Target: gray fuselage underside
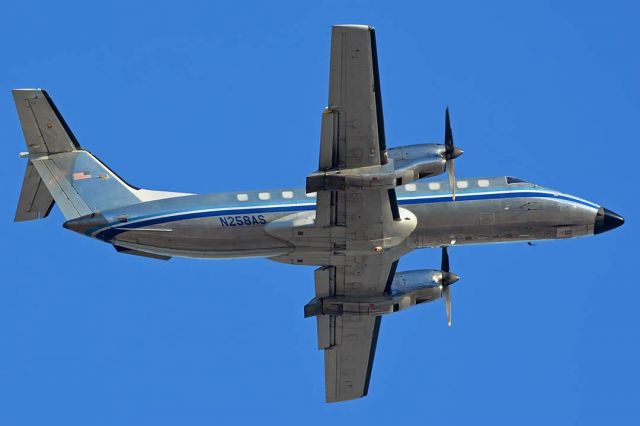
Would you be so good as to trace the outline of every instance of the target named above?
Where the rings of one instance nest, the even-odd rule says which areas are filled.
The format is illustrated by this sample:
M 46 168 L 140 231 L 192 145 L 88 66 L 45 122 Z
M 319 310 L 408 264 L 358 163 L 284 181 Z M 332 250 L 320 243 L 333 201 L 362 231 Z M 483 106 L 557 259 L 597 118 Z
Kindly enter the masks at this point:
M 275 238 L 265 232 L 266 225 L 291 214 L 308 211 L 311 215 L 315 210 L 315 198 L 307 196 L 303 190 L 272 190 L 259 192 L 240 192 L 205 195 L 191 195 L 142 203 L 102 213 L 108 223 L 98 229 L 91 229 L 88 235 L 124 247 L 161 255 L 189 257 L 222 258 L 255 256 L 278 257 L 294 251 L 297 245 L 304 245 L 303 238 L 296 244 Z M 398 189 L 398 198 L 400 206 L 411 211 L 418 219 L 418 225 L 407 241 L 411 249 L 451 245 L 527 241 L 575 237 L 593 234 L 598 205 L 576 197 L 528 183 L 506 184 L 504 177 L 459 180 L 467 183 L 468 188 L 459 188 L 454 203 L 446 182 L 419 183 Z

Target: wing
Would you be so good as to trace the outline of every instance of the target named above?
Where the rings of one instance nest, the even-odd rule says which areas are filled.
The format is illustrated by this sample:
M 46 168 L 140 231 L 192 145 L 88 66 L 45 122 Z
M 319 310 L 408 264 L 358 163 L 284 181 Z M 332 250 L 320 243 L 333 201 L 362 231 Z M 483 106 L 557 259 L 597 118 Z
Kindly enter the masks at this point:
M 327 402 L 335 402 L 359 398 L 367 395 L 381 320 L 380 316 L 351 316 L 317 315 L 318 349 L 324 349 L 325 371 L 325 389 Z M 340 267 L 328 266 L 316 270 L 315 281 L 317 299 L 331 295 L 356 295 L 358 289 L 377 287 L 381 294 L 392 281 L 397 262 L 384 261 L 379 265 L 369 265 L 350 259 L 353 263 L 347 262 L 349 266 Z
M 328 331 L 331 335 L 333 345 L 324 349 L 325 377 L 325 388 L 326 402 L 337 402 L 359 398 L 367 395 L 381 320 L 381 316 L 353 316 L 349 317 L 330 315 L 324 315 L 317 318 L 319 334 L 321 328 Z
M 323 170 L 372 166 L 386 163 L 386 148 L 375 35 L 373 27 L 358 25 L 333 26 L 330 65 L 329 102 L 322 119 L 321 142 L 319 169 Z
M 374 315 L 349 315 L 342 312 L 323 314 L 324 298 L 337 298 L 350 303 L 384 295 L 392 282 L 400 251 L 385 251 L 392 236 L 391 228 L 400 218 L 395 191 L 371 178 L 387 164 L 386 150 L 375 37 L 374 30 L 370 26 L 333 26 L 331 54 L 329 104 L 322 117 L 321 144 L 318 171 L 307 177 L 307 192 L 317 192 L 315 226 L 326 232 L 330 241 L 329 264 L 315 271 L 316 297 L 305 309 L 305 316 L 317 315 L 319 348 L 325 351 L 326 402 L 342 401 L 361 397 L 367 394 L 381 318 Z M 350 185 L 344 184 L 344 175 L 349 175 Z M 366 180 L 366 184 L 358 185 L 357 182 Z
M 373 27 L 358 25 L 333 26 L 330 65 L 329 105 L 322 115 L 321 142 L 319 164 L 319 171 L 354 169 L 358 168 L 383 165 L 387 163 L 384 126 L 375 34 Z M 395 189 L 390 190 L 352 191 L 318 191 L 317 211 L 316 220 L 320 226 L 346 226 L 350 229 L 362 228 L 361 223 L 353 223 L 354 218 L 365 224 L 372 221 L 380 222 L 399 218 Z

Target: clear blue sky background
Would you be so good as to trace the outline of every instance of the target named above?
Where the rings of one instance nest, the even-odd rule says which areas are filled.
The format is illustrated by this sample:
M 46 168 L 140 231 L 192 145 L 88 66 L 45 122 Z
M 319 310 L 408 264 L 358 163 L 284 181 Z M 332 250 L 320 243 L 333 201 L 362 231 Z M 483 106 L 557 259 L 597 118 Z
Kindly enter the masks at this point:
M 322 425 L 345 424 L 521 424 L 639 424 L 640 330 L 637 241 L 638 235 L 637 173 L 640 105 L 639 13 L 635 2 L 366 2 L 362 1 L 272 2 L 87 2 L 11 1 L 0 6 L 0 171 L 1 280 L 0 285 L 0 425 L 130 425 L 268 423 Z M 456 142 L 466 151 L 455 166 L 459 176 L 514 175 L 595 201 L 627 217 L 625 227 L 597 237 L 549 243 L 452 248 L 452 269 L 464 278 L 453 288 L 454 327 L 448 330 L 442 303 L 427 305 L 383 319 L 369 397 L 336 405 L 324 405 L 322 353 L 316 350 L 316 321 L 303 319 L 302 307 L 313 295 L 312 270 L 257 260 L 211 261 L 175 259 L 163 262 L 117 254 L 111 247 L 64 230 L 57 209 L 45 221 L 11 223 L 26 162 L 16 157 L 25 147 L 10 91 L 11 87 L 46 87 L 81 142 L 129 181 L 141 187 L 199 193 L 299 186 L 316 165 L 321 111 L 326 104 L 331 23 L 368 23 L 377 27 L 387 138 L 391 146 L 442 140 L 445 104 L 451 105 Z M 399 270 L 438 266 L 440 252 L 422 250 L 403 258 Z

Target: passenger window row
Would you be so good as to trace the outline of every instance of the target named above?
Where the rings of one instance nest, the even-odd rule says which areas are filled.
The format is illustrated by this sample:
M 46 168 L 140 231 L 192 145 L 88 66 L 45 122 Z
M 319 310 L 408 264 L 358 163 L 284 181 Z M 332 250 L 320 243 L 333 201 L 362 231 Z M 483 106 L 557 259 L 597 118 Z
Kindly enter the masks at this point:
M 476 181 L 477 187 L 485 188 L 490 186 L 490 181 L 487 179 L 480 179 Z M 440 190 L 442 186 L 440 182 L 428 182 L 428 188 L 433 191 Z M 456 183 L 456 187 L 460 189 L 464 189 L 469 187 L 469 181 L 465 180 L 458 180 Z M 410 192 L 414 192 L 417 188 L 416 184 L 413 183 L 404 185 L 405 191 Z
M 428 188 L 433 191 L 439 191 L 442 187 L 440 182 L 428 182 Z M 272 194 L 268 192 L 260 192 L 258 195 L 258 199 L 264 201 L 272 199 Z M 485 188 L 490 186 L 490 181 L 487 179 L 478 179 L 476 183 L 478 187 Z M 469 187 L 469 181 L 465 180 L 458 180 L 456 183 L 457 188 L 464 189 Z M 405 191 L 409 192 L 413 192 L 417 190 L 417 186 L 415 183 L 405 184 L 404 187 Z M 282 191 L 280 195 L 284 199 L 292 199 L 294 195 L 293 191 Z M 245 193 L 238 193 L 236 196 L 238 201 L 249 201 L 249 194 Z M 305 194 L 307 198 L 314 198 L 318 195 L 314 191 L 314 193 Z
M 263 201 L 270 200 L 272 196 L 272 194 L 268 192 L 259 192 L 258 195 L 258 199 Z M 293 191 L 282 191 L 280 195 L 284 199 L 291 199 L 295 196 Z M 236 197 L 238 201 L 249 201 L 249 194 L 245 193 L 237 193 Z M 306 194 L 306 198 L 315 198 L 318 194 L 314 192 L 315 193 L 310 193 Z

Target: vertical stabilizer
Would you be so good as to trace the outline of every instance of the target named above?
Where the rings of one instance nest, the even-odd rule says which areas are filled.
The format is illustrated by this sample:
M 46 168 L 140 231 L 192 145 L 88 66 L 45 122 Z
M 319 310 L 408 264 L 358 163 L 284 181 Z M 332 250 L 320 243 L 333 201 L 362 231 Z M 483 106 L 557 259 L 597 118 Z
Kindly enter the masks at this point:
M 66 220 L 97 212 L 138 203 L 140 199 L 136 194 L 136 189 L 127 184 L 94 156 L 82 148 L 46 91 L 38 89 L 16 89 L 13 93 L 28 152 L 23 155 L 29 158 L 16 213 L 15 220 L 20 221 L 32 220 L 46 217 L 56 201 Z

